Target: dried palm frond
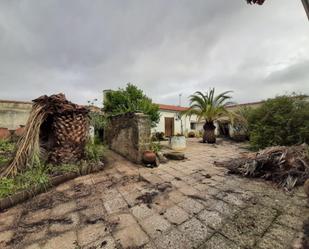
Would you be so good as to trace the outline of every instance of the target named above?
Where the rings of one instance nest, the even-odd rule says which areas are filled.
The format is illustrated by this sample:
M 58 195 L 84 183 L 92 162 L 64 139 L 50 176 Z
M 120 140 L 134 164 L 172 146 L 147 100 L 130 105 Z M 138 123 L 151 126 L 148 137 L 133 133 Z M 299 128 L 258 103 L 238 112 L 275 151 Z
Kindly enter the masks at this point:
M 48 96 L 42 96 L 34 100 L 33 106 L 25 128 L 25 132 L 18 142 L 15 157 L 9 166 L 1 172 L 0 176 L 14 176 L 18 173 L 23 171 L 27 168 L 40 163 L 42 159 L 55 163 L 67 163 L 81 159 L 83 155 L 88 133 L 89 124 L 88 111 L 85 107 L 74 104 L 68 101 L 63 94 L 59 94 Z
M 11 163 L 1 174 L 1 176 L 15 176 L 18 172 L 22 171 L 29 165 L 33 165 L 38 158 L 40 158 L 40 144 L 39 142 L 40 128 L 47 114 L 44 111 L 44 107 L 38 104 L 34 104 L 30 114 L 29 118 L 25 127 L 25 131 L 24 133 L 18 142 L 15 157 Z
M 261 178 L 275 182 L 280 186 L 290 191 L 295 186 L 303 184 L 309 177 L 309 156 L 307 152 L 308 148 L 308 145 L 304 144 L 297 146 L 280 146 L 270 147 L 257 153 L 252 153 L 240 158 L 220 163 L 228 168 L 230 173 L 240 174 L 247 177 L 254 177 Z

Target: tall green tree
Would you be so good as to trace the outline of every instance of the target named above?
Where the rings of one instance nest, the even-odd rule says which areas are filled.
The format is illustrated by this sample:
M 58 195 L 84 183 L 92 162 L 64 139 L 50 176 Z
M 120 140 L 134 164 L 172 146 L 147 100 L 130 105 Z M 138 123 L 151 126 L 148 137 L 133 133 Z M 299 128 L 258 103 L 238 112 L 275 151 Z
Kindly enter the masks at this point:
M 214 122 L 223 116 L 231 117 L 231 113 L 226 109 L 227 104 L 228 105 L 233 103 L 229 101 L 232 97 L 229 95 L 232 91 L 228 91 L 215 95 L 215 89 L 213 88 L 207 92 L 203 93 L 199 91 L 195 92 L 194 94 L 189 97 L 190 101 L 190 106 L 189 110 L 184 112 L 185 115 L 196 115 L 199 121 L 203 120 L 205 123 L 203 127 L 204 131 L 203 142 L 212 143 L 216 143 L 215 128 Z
M 158 105 L 153 103 L 151 99 L 145 95 L 143 91 L 136 86 L 130 83 L 128 83 L 125 89 L 120 88 L 115 91 L 110 91 L 106 93 L 104 100 L 104 112 L 108 115 L 114 115 L 132 112 L 141 112 L 150 116 L 151 122 L 153 127 L 158 123 L 160 118 L 159 107 Z

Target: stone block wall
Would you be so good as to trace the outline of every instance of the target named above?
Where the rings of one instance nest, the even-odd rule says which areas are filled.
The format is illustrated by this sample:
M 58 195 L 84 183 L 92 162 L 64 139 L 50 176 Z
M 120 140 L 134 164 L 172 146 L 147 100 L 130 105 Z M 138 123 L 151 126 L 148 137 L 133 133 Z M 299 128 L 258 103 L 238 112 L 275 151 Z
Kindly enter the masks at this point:
M 118 153 L 133 162 L 138 163 L 142 162 L 142 156 L 143 152 L 149 148 L 151 133 L 151 124 L 150 120 L 148 116 L 140 113 L 128 113 L 111 117 L 106 128 L 105 133 L 105 139 L 110 149 Z

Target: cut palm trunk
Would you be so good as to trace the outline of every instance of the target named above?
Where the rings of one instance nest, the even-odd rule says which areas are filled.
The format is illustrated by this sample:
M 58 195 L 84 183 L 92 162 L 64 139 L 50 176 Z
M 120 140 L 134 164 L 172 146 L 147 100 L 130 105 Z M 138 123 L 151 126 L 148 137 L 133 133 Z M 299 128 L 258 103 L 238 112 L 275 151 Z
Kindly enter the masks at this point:
M 57 95 L 43 96 L 33 100 L 33 106 L 22 137 L 20 138 L 15 156 L 11 164 L 1 172 L 1 176 L 14 176 L 18 173 L 23 171 L 27 168 L 42 160 L 56 164 L 75 162 L 84 156 L 84 150 L 88 136 L 89 124 L 88 109 L 68 101 L 62 93 Z

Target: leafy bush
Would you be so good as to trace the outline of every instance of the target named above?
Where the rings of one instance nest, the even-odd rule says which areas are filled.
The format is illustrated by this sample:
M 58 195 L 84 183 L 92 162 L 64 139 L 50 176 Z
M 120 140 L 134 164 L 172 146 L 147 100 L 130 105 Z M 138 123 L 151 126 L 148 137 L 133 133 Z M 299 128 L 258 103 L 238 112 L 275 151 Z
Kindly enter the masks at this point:
M 104 101 L 104 111 L 109 115 L 114 115 L 132 112 L 141 112 L 150 116 L 151 121 L 153 126 L 159 122 L 160 117 L 159 110 L 159 106 L 151 102 L 153 101 L 145 95 L 142 90 L 131 84 L 128 84 L 125 89 L 121 89 L 114 91 L 107 92 Z
M 89 113 L 90 119 L 90 124 L 96 129 L 94 130 L 99 130 L 104 128 L 106 124 L 106 119 L 104 115 L 100 113 L 95 112 L 91 112 Z
M 251 148 L 256 150 L 270 146 L 281 145 L 290 145 L 302 143 L 309 143 L 309 102 L 306 101 L 303 96 L 296 96 L 294 95 L 290 96 L 284 95 L 265 101 L 262 106 L 249 112 L 247 116 Z

